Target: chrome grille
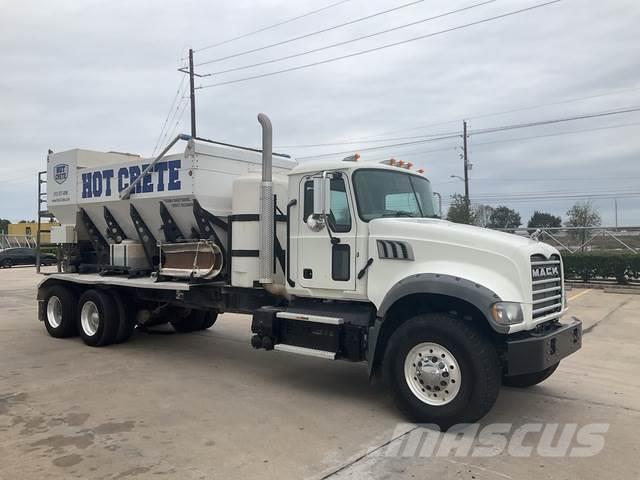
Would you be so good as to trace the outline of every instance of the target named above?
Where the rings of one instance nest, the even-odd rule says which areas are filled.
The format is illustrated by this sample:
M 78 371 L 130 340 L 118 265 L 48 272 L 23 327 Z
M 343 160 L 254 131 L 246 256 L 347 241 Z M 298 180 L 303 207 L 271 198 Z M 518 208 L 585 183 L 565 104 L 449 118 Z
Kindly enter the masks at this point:
M 562 267 L 559 255 L 554 255 L 547 259 L 544 255 L 537 254 L 531 256 L 531 262 L 533 314 L 534 320 L 553 315 L 562 311 Z

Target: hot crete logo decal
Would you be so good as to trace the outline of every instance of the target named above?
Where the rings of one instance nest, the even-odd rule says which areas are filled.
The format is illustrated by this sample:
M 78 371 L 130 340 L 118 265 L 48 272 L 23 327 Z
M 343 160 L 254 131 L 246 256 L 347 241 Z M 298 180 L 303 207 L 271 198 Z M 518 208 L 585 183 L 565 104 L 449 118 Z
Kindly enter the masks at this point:
M 149 164 L 144 164 L 140 166 L 136 165 L 114 169 L 99 170 L 82 174 L 82 198 L 93 198 L 108 197 L 112 195 L 112 183 L 117 182 L 117 191 L 121 192 L 137 179 Z M 181 159 L 159 162 L 153 167 L 153 172 L 157 174 L 154 179 L 151 174 L 145 175 L 142 180 L 137 183 L 132 193 L 145 193 L 169 191 L 179 191 L 181 187 L 181 182 L 179 177 L 181 165 Z
M 59 164 L 54 166 L 54 179 L 56 183 L 60 184 L 64 183 L 67 179 L 68 178 L 69 166 L 66 164 Z

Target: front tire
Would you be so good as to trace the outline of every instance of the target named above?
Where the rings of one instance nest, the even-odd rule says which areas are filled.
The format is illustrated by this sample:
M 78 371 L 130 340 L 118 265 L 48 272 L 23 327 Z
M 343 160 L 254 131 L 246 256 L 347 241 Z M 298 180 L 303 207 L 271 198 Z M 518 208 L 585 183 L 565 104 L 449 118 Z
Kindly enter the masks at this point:
M 5 259 L 4 261 L 3 259 L 2 266 L 4 268 L 11 268 L 14 264 L 13 260 L 9 259 Z
M 119 317 L 117 307 L 111 296 L 106 292 L 95 290 L 87 290 L 80 298 L 78 305 L 78 331 L 83 340 L 87 345 L 96 347 L 108 345 L 114 341 L 116 336 L 119 324 Z
M 383 371 L 386 382 L 390 386 L 398 408 L 413 422 L 437 424 L 443 431 L 459 423 L 473 423 L 486 415 L 496 401 L 500 386 L 501 370 L 496 351 L 489 341 L 465 321 L 447 314 L 422 314 L 401 324 L 388 341 L 384 358 Z
M 61 285 L 57 285 L 49 288 L 45 291 L 44 298 L 44 320 L 45 327 L 50 336 L 57 338 L 64 338 L 73 336 L 77 334 L 76 312 L 77 302 L 77 298 L 73 291 Z
M 551 376 L 555 372 L 559 365 L 558 363 L 541 371 L 526 374 L 511 376 L 505 376 L 503 379 L 503 385 L 518 388 L 527 388 L 539 384 Z

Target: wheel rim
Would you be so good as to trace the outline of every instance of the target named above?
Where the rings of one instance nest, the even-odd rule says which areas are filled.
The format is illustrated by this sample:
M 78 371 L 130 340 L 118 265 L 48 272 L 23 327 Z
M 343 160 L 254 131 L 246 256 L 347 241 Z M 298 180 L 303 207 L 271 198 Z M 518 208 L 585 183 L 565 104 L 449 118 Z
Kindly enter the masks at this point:
M 57 328 L 61 325 L 62 321 L 62 304 L 60 300 L 57 296 L 51 296 L 48 301 L 47 306 L 46 312 L 47 320 L 51 327 Z
M 83 304 L 81 311 L 81 325 L 83 330 L 88 336 L 92 336 L 96 334 L 99 327 L 100 321 L 100 316 L 99 311 L 96 305 L 93 301 L 88 301 Z
M 446 405 L 455 399 L 461 386 L 461 372 L 457 360 L 449 350 L 436 343 L 425 342 L 414 346 L 406 356 L 404 366 L 405 380 L 412 393 L 421 401 L 429 405 L 436 406 Z

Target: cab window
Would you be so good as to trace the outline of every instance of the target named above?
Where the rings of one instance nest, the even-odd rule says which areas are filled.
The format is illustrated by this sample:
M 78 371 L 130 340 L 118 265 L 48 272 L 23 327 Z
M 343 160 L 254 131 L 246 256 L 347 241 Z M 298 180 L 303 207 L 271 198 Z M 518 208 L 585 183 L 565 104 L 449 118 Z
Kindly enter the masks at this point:
M 330 213 L 328 217 L 329 225 L 332 231 L 342 233 L 350 231 L 352 223 L 349 206 L 348 196 L 344 179 L 341 175 L 330 180 Z M 304 185 L 304 198 L 303 219 L 305 223 L 308 218 L 313 212 L 314 207 L 313 202 L 313 180 L 307 180 Z

